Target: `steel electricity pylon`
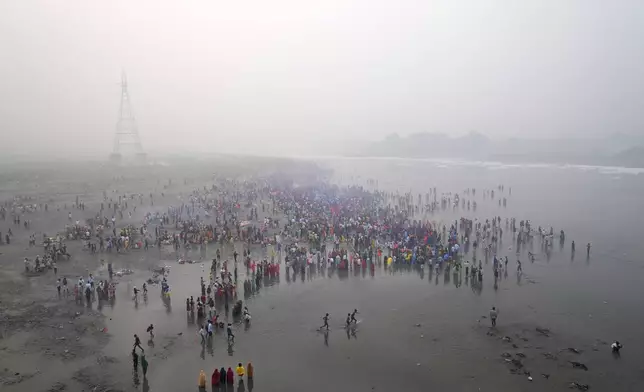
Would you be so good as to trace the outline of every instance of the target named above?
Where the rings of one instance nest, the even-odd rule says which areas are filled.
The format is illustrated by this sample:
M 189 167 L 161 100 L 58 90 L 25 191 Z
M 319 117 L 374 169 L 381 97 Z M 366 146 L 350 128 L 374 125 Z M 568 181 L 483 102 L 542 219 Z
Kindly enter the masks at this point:
M 134 159 L 138 161 L 145 160 L 146 155 L 143 150 L 139 134 L 135 117 L 131 105 L 127 82 L 127 76 L 123 71 L 121 83 L 121 96 L 119 112 L 119 116 L 114 137 L 113 151 L 109 158 L 114 161 L 120 161 L 124 159 Z

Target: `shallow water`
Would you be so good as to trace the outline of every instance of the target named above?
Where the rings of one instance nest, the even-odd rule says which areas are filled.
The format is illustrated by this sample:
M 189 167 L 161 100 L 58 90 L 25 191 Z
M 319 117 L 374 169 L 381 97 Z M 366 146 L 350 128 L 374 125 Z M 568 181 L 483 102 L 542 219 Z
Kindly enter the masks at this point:
M 550 260 L 537 250 L 537 261 L 529 264 L 525 249 L 521 255 L 525 273 L 518 279 L 509 231 L 505 231 L 501 256 L 510 256 L 508 277 L 500 279 L 496 290 L 489 261 L 481 290 L 472 290 L 468 280 L 411 269 L 386 270 L 378 266 L 374 275 L 350 272 L 346 275 L 324 273 L 287 280 L 284 270 L 278 284 L 265 288 L 247 303 L 253 315 L 251 328 L 237 327 L 237 343 L 229 349 L 223 335 L 216 335 L 212 347 L 201 348 L 197 328 L 185 311 L 185 297 L 198 294 L 199 278 L 210 265 L 181 265 L 171 262 L 172 307 L 169 311 L 158 297 L 158 287 L 151 287 L 147 305 L 142 301 L 135 308 L 126 282 L 119 285 L 119 297 L 114 307 L 103 307 L 113 339 L 106 353 L 127 362 L 134 332 L 143 337 L 148 324 L 155 324 L 155 346 L 147 349 L 150 366 L 147 388 L 151 391 L 177 391 L 195 387 L 200 368 L 210 374 L 215 367 L 233 367 L 239 362 L 252 362 L 255 367 L 254 390 L 366 391 L 377 390 L 425 390 L 429 388 L 464 391 L 518 391 L 567 390 L 571 381 L 592 385 L 590 390 L 641 391 L 644 381 L 638 354 L 644 347 L 639 335 L 643 320 L 640 299 L 644 291 L 644 265 L 639 257 L 644 249 L 639 233 L 640 216 L 644 209 L 644 175 L 575 167 L 463 165 L 412 160 L 332 160 L 323 161 L 336 170 L 336 182 L 366 184 L 368 178 L 378 179 L 378 188 L 423 194 L 436 185 L 439 192 L 461 192 L 466 188 L 477 187 L 478 211 L 448 211 L 430 217 L 447 223 L 461 216 L 484 219 L 496 216 L 530 219 L 534 227 L 540 226 L 566 230 L 566 244 L 560 251 L 557 240 Z M 500 354 L 522 352 L 534 381 L 528 382 L 526 375 L 512 375 Z M 507 208 L 498 207 L 496 200 L 483 199 L 483 191 L 501 184 L 506 185 Z M 362 321 L 353 335 L 342 327 L 347 313 L 357 307 Z M 492 305 L 500 309 L 497 336 L 489 336 L 486 315 Z M 620 359 L 613 358 L 607 345 L 616 338 L 625 345 Z M 331 330 L 328 335 L 316 331 L 325 312 L 332 314 Z M 590 371 L 572 369 L 567 360 L 584 362 Z M 549 328 L 553 333 L 548 339 L 534 332 L 536 326 Z M 543 358 L 543 352 L 557 353 L 559 359 L 554 362 Z M 577 241 L 577 254 L 571 259 L 570 240 Z M 586 258 L 585 243 L 593 243 L 590 258 Z M 517 348 L 499 338 L 510 335 Z M 579 348 L 582 354 L 569 354 L 567 347 Z M 131 276 L 135 284 L 146 276 Z

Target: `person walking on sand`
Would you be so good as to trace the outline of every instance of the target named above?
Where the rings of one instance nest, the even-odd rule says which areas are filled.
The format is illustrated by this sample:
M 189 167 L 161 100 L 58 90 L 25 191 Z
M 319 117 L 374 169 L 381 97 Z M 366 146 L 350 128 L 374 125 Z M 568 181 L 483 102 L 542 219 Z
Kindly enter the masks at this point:
M 496 322 L 498 315 L 498 311 L 495 307 L 492 307 L 491 311 L 490 309 L 490 317 L 492 325 L 492 327 L 496 327 Z
M 206 331 L 205 330 L 203 326 L 202 325 L 198 333 L 201 338 L 201 343 L 202 345 L 205 344 Z
M 134 335 L 134 339 L 135 339 L 133 347 L 133 349 L 136 349 L 136 347 L 139 347 L 143 353 L 144 350 L 141 345 L 141 342 L 139 337 L 135 334 Z

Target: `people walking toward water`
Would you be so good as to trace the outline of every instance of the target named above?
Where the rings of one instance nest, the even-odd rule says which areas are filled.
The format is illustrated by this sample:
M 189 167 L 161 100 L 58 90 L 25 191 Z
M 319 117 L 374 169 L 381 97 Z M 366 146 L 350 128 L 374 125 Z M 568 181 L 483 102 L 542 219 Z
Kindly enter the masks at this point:
M 235 338 L 235 336 L 232 329 L 232 324 L 230 323 L 228 323 L 227 328 L 227 336 L 229 343 L 231 340 L 234 344 Z

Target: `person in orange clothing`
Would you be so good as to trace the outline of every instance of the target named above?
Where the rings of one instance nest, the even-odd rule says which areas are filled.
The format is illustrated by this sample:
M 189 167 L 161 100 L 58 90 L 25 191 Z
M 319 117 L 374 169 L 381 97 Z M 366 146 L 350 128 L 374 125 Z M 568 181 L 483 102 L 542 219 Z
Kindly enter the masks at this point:
M 206 376 L 204 371 L 202 369 L 199 374 L 198 383 L 198 387 L 203 388 L 205 388 L 206 384 Z
M 252 379 L 254 374 L 254 370 L 253 365 L 249 362 L 247 366 L 247 370 L 248 378 L 251 379 Z

